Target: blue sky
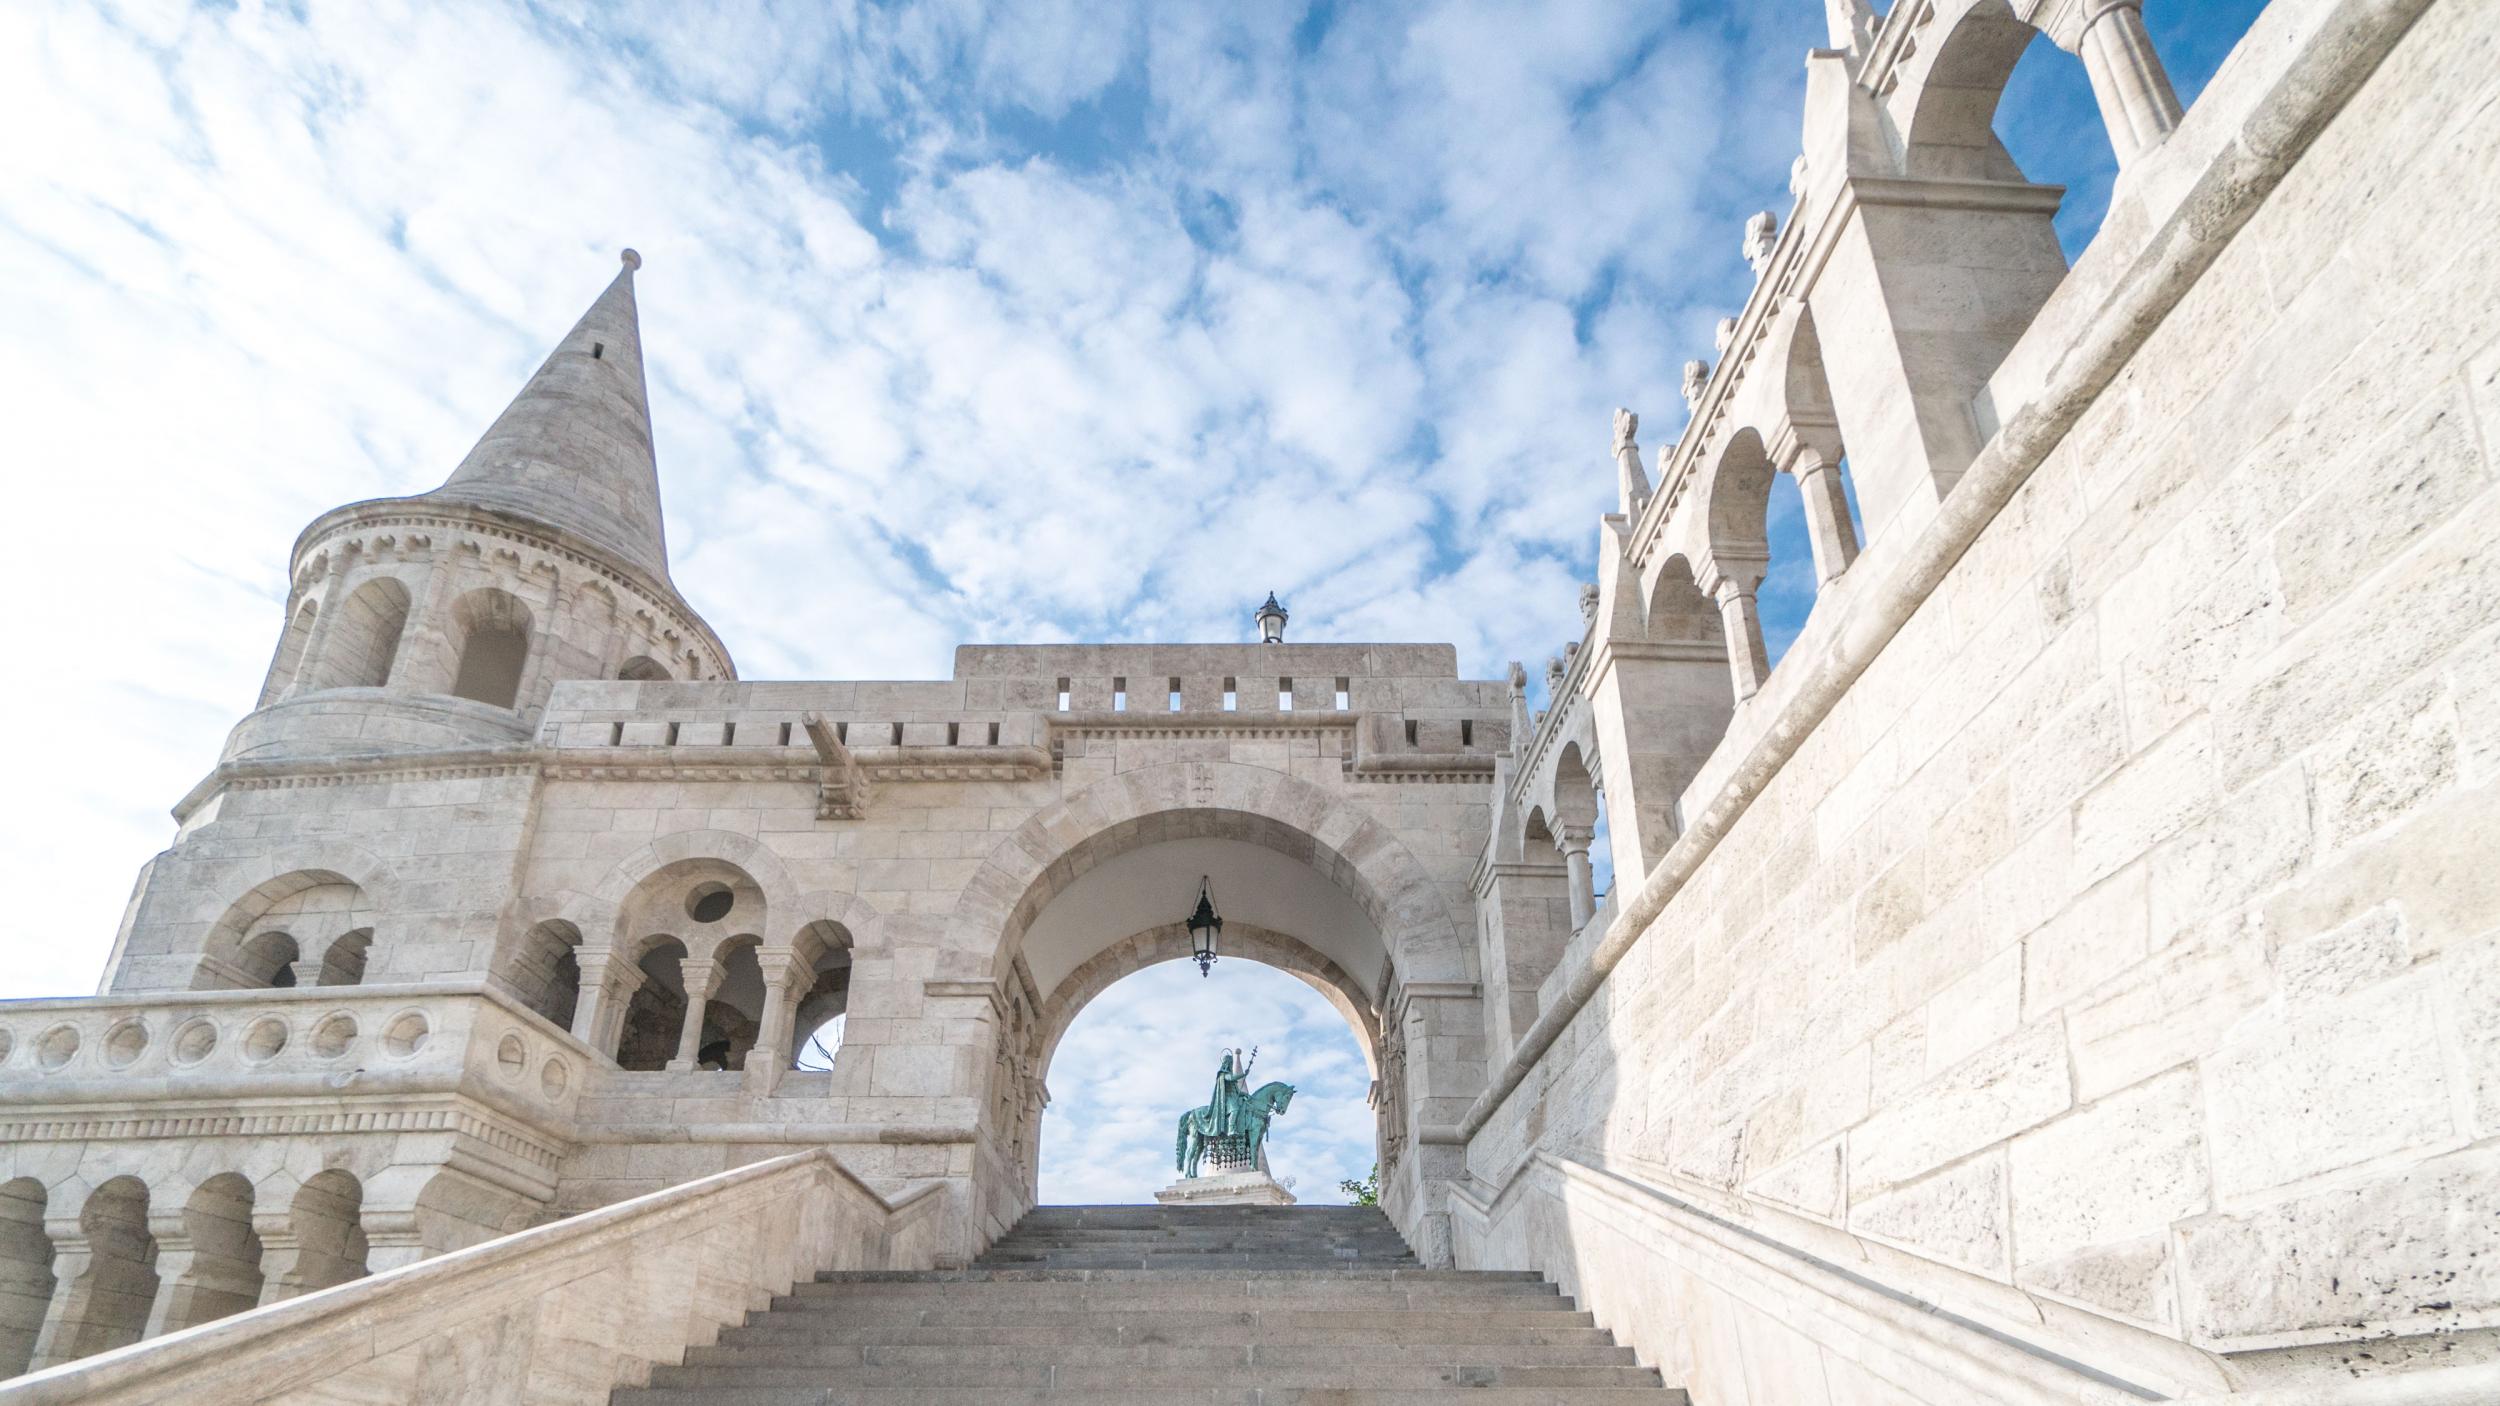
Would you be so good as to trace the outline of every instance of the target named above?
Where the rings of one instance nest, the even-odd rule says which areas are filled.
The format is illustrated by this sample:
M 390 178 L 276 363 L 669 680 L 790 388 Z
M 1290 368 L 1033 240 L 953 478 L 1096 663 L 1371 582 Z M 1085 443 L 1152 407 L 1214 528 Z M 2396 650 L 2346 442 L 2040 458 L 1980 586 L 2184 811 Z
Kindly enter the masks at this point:
M 1368 4 L 733 0 L 715 4 L 376 0 L 350 5 L 38 0 L 1 11 L 0 307 L 19 514 L 0 580 L 27 607 L 5 702 L 8 736 L 74 742 L 24 758 L 0 849 L 19 907 L 0 995 L 89 990 L 138 864 L 172 836 L 165 808 L 201 775 L 254 693 L 276 636 L 288 542 L 329 505 L 436 485 L 633 244 L 647 257 L 640 284 L 675 577 L 753 677 L 942 677 L 958 640 L 1240 639 L 1263 591 L 1288 600 L 1297 639 L 1449 639 L 1472 674 L 1541 661 L 1579 631 L 1575 597 L 1612 495 L 1611 408 L 1642 410 L 1651 453 L 1680 430 L 1679 372 L 1751 286 L 1738 252 L 1745 216 L 1785 205 L 1805 50 L 1824 35 L 1817 0 L 1369 0 Z M 2069 183 L 2068 247 L 2089 239 L 2112 168 L 2078 65 L 2040 44 L 2018 74 L 1999 126 L 2033 178 Z M 2151 0 L 2148 18 L 2184 95 L 2192 97 L 2259 7 L 2251 0 Z M 1784 647 L 1812 598 L 1793 494 L 1774 493 L 1766 631 Z M 1054 1129 L 1115 1100 L 1059 1078 Z M 1321 1005 L 1261 1007 L 1295 1029 Z M 1096 1012 L 1142 1010 L 1123 985 Z

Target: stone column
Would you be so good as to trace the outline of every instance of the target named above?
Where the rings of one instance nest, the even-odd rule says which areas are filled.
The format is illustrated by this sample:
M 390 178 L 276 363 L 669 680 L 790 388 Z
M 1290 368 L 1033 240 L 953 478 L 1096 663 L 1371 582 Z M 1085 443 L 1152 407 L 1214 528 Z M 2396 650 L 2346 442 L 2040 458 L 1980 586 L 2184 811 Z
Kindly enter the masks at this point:
M 2151 42 L 2141 14 L 2140 0 L 2100 0 L 2086 17 L 2078 48 L 2117 158 L 2122 167 L 2160 144 L 2181 121 L 2183 109 Z
M 578 997 L 572 1031 L 577 1039 L 612 1058 L 615 1051 L 614 1029 L 622 1017 L 631 995 L 642 985 L 643 975 L 638 968 L 618 962 L 618 954 L 612 950 L 578 951 L 575 956 L 580 976 Z
M 304 1247 L 293 1227 L 291 1215 L 282 1208 L 255 1212 L 253 1219 L 255 1231 L 262 1247 L 261 1260 L 262 1280 L 258 1300 L 262 1307 L 302 1294 L 306 1290 L 301 1270 Z
M 28 1371 L 37 1371 L 72 1360 L 81 1355 L 73 1345 L 86 1311 L 87 1281 L 95 1263 L 95 1250 L 77 1220 L 54 1220 L 47 1226 L 54 1249 L 52 1268 L 54 1287 L 32 1354 Z
M 1594 836 L 1593 826 L 1565 822 L 1557 827 L 1556 846 L 1564 856 L 1567 868 L 1572 931 L 1576 934 L 1586 926 L 1595 913 L 1592 869 L 1589 852 Z
M 705 1012 L 709 1000 L 723 973 L 720 963 L 713 958 L 681 958 L 686 1003 L 676 1057 L 665 1066 L 669 1071 L 684 1072 L 694 1069 L 699 1050 Z
M 1708 591 L 1716 599 L 1722 614 L 1735 696 L 1741 701 L 1755 695 L 1769 672 L 1756 595 L 1764 571 L 1753 564 L 1742 564 L 1733 569 L 1717 569 Z
M 765 999 L 756 1043 L 748 1050 L 744 1067 L 750 1092 L 768 1096 L 777 1085 L 790 1060 L 795 1007 L 815 982 L 813 972 L 802 963 L 798 951 L 786 946 L 759 947 L 757 955 L 765 990 Z
M 1849 510 L 1837 457 L 1815 446 L 1799 444 L 1785 467 L 1795 478 L 1800 490 L 1819 587 L 1840 576 L 1854 560 L 1860 548 Z

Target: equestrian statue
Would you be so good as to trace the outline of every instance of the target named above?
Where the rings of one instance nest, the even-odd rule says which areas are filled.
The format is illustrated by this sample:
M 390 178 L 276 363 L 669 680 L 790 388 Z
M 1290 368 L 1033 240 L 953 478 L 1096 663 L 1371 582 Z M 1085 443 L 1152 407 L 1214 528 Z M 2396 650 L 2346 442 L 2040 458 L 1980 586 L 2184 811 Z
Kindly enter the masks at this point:
M 1176 1165 L 1186 1178 L 1199 1177 L 1202 1158 L 1212 1151 L 1220 1168 L 1247 1170 L 1263 1167 L 1263 1150 L 1271 1120 L 1287 1111 L 1295 1091 L 1293 1086 L 1275 1080 L 1250 1092 L 1243 1092 L 1257 1050 L 1254 1045 L 1248 1056 L 1237 1059 L 1238 1051 L 1226 1051 L 1218 1070 L 1210 1103 L 1180 1115 L 1176 1137 Z

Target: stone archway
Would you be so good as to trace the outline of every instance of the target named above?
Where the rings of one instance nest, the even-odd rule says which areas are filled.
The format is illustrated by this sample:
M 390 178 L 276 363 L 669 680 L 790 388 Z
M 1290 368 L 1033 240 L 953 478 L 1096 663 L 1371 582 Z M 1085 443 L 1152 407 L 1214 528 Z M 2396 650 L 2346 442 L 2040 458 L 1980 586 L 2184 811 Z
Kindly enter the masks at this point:
M 1149 967 L 1192 958 L 1191 939 L 1183 925 L 1176 923 L 1140 932 L 1106 948 L 1072 972 L 1045 996 L 1040 1019 L 1039 1068 L 1045 1079 L 1058 1046 L 1077 1016 L 1097 997 L 1123 979 Z M 1341 966 L 1298 938 L 1246 923 L 1228 924 L 1224 934 L 1225 957 L 1262 963 L 1293 975 L 1313 988 L 1348 1021 L 1372 1077 L 1378 1076 L 1380 1025 L 1369 996 Z
M 1386 959 L 1404 982 L 1471 981 L 1462 927 L 1453 917 L 1448 897 L 1389 828 L 1358 807 L 1315 784 L 1269 769 L 1230 763 L 1190 762 L 1143 767 L 1109 778 L 1033 816 L 993 848 L 964 890 L 948 926 L 948 949 L 986 958 L 990 976 L 1007 981 L 1035 918 L 1087 872 L 1140 846 L 1186 839 L 1221 839 L 1256 846 L 1301 862 L 1341 888 L 1378 930 Z

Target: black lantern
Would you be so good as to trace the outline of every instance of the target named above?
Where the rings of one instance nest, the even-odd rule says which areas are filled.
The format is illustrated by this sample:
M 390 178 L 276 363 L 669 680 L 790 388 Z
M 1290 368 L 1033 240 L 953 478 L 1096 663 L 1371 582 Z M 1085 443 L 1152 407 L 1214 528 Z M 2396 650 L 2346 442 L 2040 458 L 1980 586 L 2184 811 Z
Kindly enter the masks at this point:
M 1286 608 L 1281 605 L 1271 590 L 1266 600 L 1256 613 L 1256 618 L 1263 644 L 1279 644 L 1283 642 L 1285 626 L 1289 617 Z
M 1195 910 L 1186 922 L 1193 943 L 1193 956 L 1201 968 L 1202 976 L 1210 974 L 1209 970 L 1216 957 L 1216 945 L 1223 923 L 1213 908 L 1208 881 L 1203 875 L 1201 895 Z

